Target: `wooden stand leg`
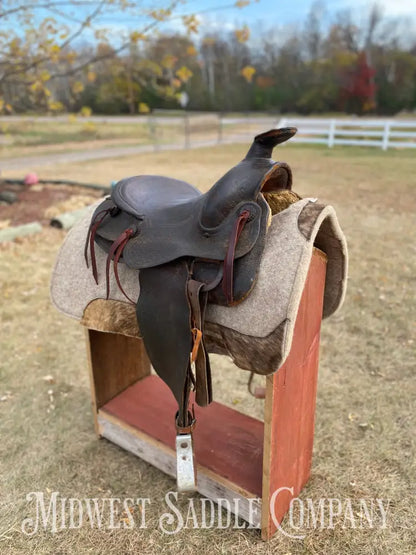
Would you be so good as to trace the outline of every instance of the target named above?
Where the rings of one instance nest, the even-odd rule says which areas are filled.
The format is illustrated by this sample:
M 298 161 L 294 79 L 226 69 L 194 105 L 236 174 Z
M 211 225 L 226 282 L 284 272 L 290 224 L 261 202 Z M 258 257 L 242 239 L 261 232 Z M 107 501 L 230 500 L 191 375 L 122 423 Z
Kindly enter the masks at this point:
M 98 410 L 106 403 L 139 380 L 150 374 L 151 366 L 141 339 L 125 336 L 118 334 L 108 333 L 87 329 L 86 338 L 89 368 L 92 404 L 96 434 L 100 435 L 97 419 Z
M 288 509 L 292 498 L 296 497 L 309 479 L 312 457 L 319 354 L 319 341 L 326 267 L 326 258 L 316 252 L 312 259 L 297 317 L 291 351 L 284 365 L 277 373 L 267 377 L 265 411 L 262 510 L 262 539 L 268 539 L 273 535 Z

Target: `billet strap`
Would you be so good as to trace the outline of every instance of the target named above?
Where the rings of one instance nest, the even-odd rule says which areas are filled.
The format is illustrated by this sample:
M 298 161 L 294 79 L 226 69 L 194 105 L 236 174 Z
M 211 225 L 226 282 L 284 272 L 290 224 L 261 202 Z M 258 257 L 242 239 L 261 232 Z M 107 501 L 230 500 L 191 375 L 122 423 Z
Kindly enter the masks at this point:
M 222 284 L 222 288 L 228 304 L 231 305 L 233 302 L 233 284 L 234 264 L 235 252 L 238 241 L 246 223 L 250 216 L 250 212 L 247 210 L 243 210 L 237 219 L 234 225 L 230 238 L 227 252 L 224 261 L 224 274 Z
M 205 406 L 211 403 L 212 399 L 212 393 L 211 372 L 208 354 L 205 347 L 203 335 L 203 326 L 208 295 L 202 291 L 205 284 L 190 278 L 187 284 L 187 289 L 188 297 L 191 309 L 191 329 L 193 337 L 193 346 L 190 357 L 190 362 L 195 364 L 195 400 L 199 406 Z

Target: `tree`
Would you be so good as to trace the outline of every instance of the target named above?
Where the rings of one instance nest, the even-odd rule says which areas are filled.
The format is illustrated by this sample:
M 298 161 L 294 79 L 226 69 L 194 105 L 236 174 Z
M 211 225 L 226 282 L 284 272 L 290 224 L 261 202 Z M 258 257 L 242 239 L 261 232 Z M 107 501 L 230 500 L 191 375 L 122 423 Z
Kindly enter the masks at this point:
M 374 99 L 375 95 L 375 86 L 374 79 L 375 71 L 368 64 L 366 52 L 361 52 L 358 57 L 356 63 L 348 73 L 347 83 L 343 91 L 349 109 L 359 114 L 373 110 L 375 107 Z
M 179 8 L 187 3 L 182 0 L 166 0 L 161 8 L 148 9 L 145 2 L 125 0 L 0 0 L 0 106 L 2 111 L 22 111 L 35 107 L 56 112 L 64 106 L 57 97 L 62 95 L 62 87 L 55 83 L 62 78 L 67 86 L 66 101 L 74 103 L 97 77 L 97 66 L 122 55 L 125 61 L 123 76 L 118 71 L 114 77 L 122 79 L 110 93 L 117 95 L 117 91 L 127 95 L 129 109 L 133 113 L 140 91 L 140 84 L 133 84 L 133 74 L 137 69 L 138 54 L 144 50 L 146 42 L 158 28 L 175 20 L 180 20 L 188 36 L 198 32 L 199 21 L 194 13 L 179 15 Z M 123 32 L 114 33 L 105 25 L 104 16 L 110 21 L 121 17 L 125 23 Z M 157 73 L 165 73 L 164 68 L 148 65 L 145 72 L 156 82 Z M 81 48 L 81 39 L 95 44 L 93 48 Z M 238 1 L 230 6 L 240 8 L 251 3 L 247 1 Z M 169 87 L 184 80 L 172 78 Z M 131 21 L 138 21 L 138 26 L 131 27 Z M 182 70 L 181 75 L 185 76 L 186 70 Z

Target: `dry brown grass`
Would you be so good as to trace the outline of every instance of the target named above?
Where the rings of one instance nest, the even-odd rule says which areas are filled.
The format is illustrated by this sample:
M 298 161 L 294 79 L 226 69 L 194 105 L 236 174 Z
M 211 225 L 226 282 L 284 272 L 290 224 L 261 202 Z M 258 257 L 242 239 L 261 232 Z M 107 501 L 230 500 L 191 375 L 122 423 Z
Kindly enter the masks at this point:
M 48 285 L 53 260 L 65 233 L 47 228 L 41 235 L 0 247 L 1 323 L 0 395 L 6 398 L 0 405 L 0 468 L 1 482 L 0 549 L 2 553 L 77 553 L 309 553 L 410 554 L 416 552 L 415 454 L 415 276 L 415 156 L 407 151 L 383 153 L 370 149 L 329 150 L 288 146 L 278 152 L 294 169 L 296 191 L 334 204 L 350 245 L 350 279 L 347 300 L 341 313 L 323 324 L 315 442 L 312 477 L 301 498 L 381 498 L 390 500 L 387 528 L 329 529 L 309 531 L 304 541 L 290 540 L 278 533 L 268 545 L 261 542 L 256 531 L 232 530 L 185 530 L 174 536 L 163 535 L 157 527 L 157 517 L 165 511 L 164 494 L 175 487 L 173 480 L 138 459 L 94 435 L 91 415 L 83 332 L 78 325 L 56 312 L 49 302 Z M 140 530 L 90 530 L 86 524 L 79 530 L 63 530 L 54 535 L 43 531 L 29 539 L 21 532 L 22 519 L 33 514 L 33 508 L 24 499 L 29 491 L 58 491 L 66 497 L 151 497 L 148 528 Z M 62 165 L 41 170 L 42 177 L 65 177 L 105 183 L 135 173 L 160 173 L 183 178 L 205 189 L 244 153 L 242 145 L 187 152 L 163 153 L 84 164 Z M 246 396 L 246 374 L 233 368 L 227 361 L 215 358 L 215 398 L 261 416 L 262 403 Z M 56 383 L 46 383 L 43 376 L 52 375 Z M 186 497 L 180 505 L 186 507 Z
M 183 144 L 185 139 L 185 121 L 183 117 L 171 120 L 169 124 L 152 119 L 139 119 L 124 123 L 118 123 L 110 118 L 105 122 L 93 122 L 79 117 L 73 120 L 45 121 L 25 120 L 0 123 L 0 148 L 0 159 L 8 159 L 16 157 L 41 155 L 65 152 L 74 152 L 109 147 L 116 147 L 133 145 L 154 144 L 155 140 L 159 144 Z M 190 115 L 187 120 L 187 126 L 193 142 L 211 140 L 215 141 L 218 137 L 219 127 L 218 118 L 214 115 Z M 231 127 L 240 132 L 250 133 L 253 126 L 248 125 Z

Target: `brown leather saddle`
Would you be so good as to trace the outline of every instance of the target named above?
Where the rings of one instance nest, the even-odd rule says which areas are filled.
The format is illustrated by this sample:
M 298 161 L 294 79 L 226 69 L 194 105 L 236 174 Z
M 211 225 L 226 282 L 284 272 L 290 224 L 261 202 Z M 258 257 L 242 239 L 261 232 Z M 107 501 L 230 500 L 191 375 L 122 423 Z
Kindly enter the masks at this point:
M 231 169 L 204 195 L 187 182 L 160 176 L 140 176 L 128 178 L 117 183 L 110 196 L 99 205 L 93 215 L 85 248 L 86 263 L 89 251 L 93 275 L 98 284 L 98 271 L 95 254 L 96 244 L 108 253 L 106 266 L 107 296 L 109 295 L 109 277 L 112 264 L 118 286 L 124 292 L 118 276 L 117 266 L 121 262 L 139 271 L 140 293 L 138 299 L 128 299 L 136 305 L 136 314 L 141 334 L 150 360 L 156 372 L 170 388 L 178 403 L 176 423 L 180 445 L 191 443 L 191 433 L 195 423 L 193 412 L 188 409 L 191 388 L 195 390 L 195 401 L 203 407 L 212 401 L 211 373 L 208 354 L 204 342 L 204 316 L 207 302 L 228 306 L 242 302 L 253 288 L 264 245 L 271 212 L 264 195 L 291 188 L 292 179 L 289 165 L 271 160 L 272 148 L 292 137 L 296 132 L 295 128 L 272 129 L 256 137 L 244 160 Z M 180 489 L 193 489 L 185 478 Z

